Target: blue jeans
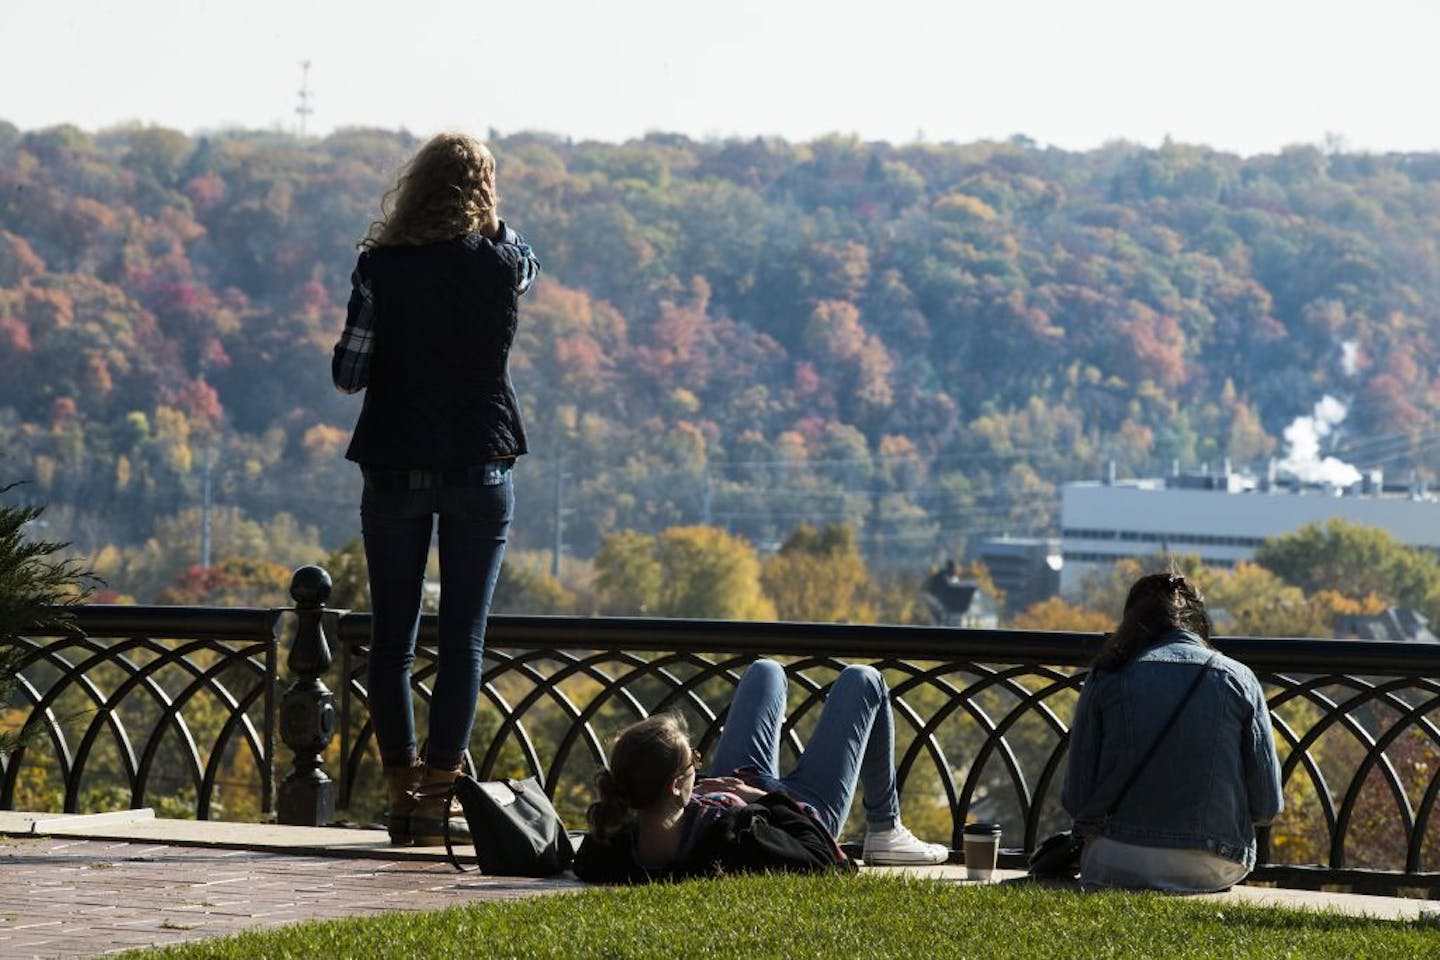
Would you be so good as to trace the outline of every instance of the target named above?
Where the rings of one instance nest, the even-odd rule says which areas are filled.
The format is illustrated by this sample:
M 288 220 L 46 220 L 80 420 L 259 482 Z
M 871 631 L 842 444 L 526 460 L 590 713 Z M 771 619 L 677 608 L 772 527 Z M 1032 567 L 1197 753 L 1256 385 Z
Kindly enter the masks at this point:
M 762 786 L 791 793 L 814 807 L 831 835 L 838 836 L 848 815 L 857 784 L 862 784 L 867 827 L 875 831 L 892 828 L 899 822 L 899 805 L 893 760 L 894 740 L 892 717 L 885 680 L 874 667 L 855 665 L 845 667 L 828 692 L 821 715 L 795 769 L 787 776 L 779 776 L 779 751 L 786 710 L 787 680 L 782 666 L 771 660 L 758 660 L 748 668 L 740 680 L 709 770 L 710 775 L 728 775 L 744 766 L 757 769 Z
M 510 461 L 498 461 L 464 470 L 443 472 L 366 467 L 361 505 L 362 533 L 369 575 L 373 616 L 367 684 L 369 704 L 382 765 L 409 766 L 417 757 L 410 679 L 420 616 L 424 575 L 436 515 L 439 519 L 440 595 L 437 663 L 430 704 L 426 762 L 446 769 L 460 768 L 468 744 L 479 694 L 485 628 L 513 514 L 514 498 Z

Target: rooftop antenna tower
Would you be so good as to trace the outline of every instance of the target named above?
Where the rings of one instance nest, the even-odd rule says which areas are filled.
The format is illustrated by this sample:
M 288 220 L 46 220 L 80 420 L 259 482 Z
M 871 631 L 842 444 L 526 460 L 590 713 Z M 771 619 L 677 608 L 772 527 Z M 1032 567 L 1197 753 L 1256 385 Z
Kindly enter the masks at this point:
M 312 95 L 308 82 L 311 60 L 301 61 L 302 75 L 302 83 L 298 95 L 298 102 L 295 112 L 299 119 L 299 136 L 303 139 L 306 135 L 308 117 L 314 112 L 310 103 Z

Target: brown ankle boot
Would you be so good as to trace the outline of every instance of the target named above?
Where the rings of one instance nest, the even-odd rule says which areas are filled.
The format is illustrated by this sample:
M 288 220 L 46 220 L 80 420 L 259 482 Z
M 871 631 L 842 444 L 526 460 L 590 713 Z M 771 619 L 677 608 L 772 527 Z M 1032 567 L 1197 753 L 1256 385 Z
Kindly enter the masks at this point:
M 386 788 L 388 802 L 384 816 L 392 845 L 402 846 L 411 844 L 410 817 L 416 804 L 413 792 L 421 781 L 423 767 L 418 763 L 405 767 L 383 767 L 382 774 Z
M 426 764 L 412 795 L 414 804 L 409 812 L 410 832 L 413 843 L 418 846 L 439 846 L 444 844 L 445 820 L 450 820 L 449 834 L 452 842 L 471 842 L 471 835 L 458 802 L 450 799 L 451 789 L 460 771 L 437 768 Z

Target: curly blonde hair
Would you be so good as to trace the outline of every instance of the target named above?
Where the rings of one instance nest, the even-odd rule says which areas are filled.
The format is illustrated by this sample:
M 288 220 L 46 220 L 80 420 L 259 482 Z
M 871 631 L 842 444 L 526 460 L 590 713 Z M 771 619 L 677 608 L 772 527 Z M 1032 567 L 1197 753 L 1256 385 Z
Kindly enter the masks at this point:
M 490 232 L 497 226 L 498 195 L 495 184 L 495 160 L 487 146 L 464 134 L 444 133 L 435 136 L 421 147 L 403 169 L 395 186 L 383 196 L 381 218 L 373 222 L 358 246 L 367 249 L 389 246 L 412 246 L 442 241 L 477 231 Z

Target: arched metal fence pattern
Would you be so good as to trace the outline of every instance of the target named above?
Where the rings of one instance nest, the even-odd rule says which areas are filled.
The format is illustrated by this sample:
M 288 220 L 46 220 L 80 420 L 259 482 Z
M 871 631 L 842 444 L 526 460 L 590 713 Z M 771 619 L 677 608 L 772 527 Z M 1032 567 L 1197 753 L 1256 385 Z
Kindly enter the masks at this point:
M 882 669 L 890 684 L 897 731 L 896 761 L 906 822 L 956 846 L 967 817 L 997 820 L 1013 853 L 1010 862 L 1068 821 L 1059 805 L 1069 727 L 1080 684 L 1098 642 L 1096 635 L 801 624 L 737 624 L 592 618 L 498 618 L 492 622 L 482 706 L 472 747 L 472 769 L 480 776 L 537 775 L 570 821 L 578 822 L 610 737 L 626 723 L 667 708 L 685 715 L 702 753 L 717 738 L 732 691 L 746 665 L 759 656 L 778 657 L 792 680 L 784 763 L 797 757 L 829 684 L 847 663 L 864 662 Z M 1440 647 L 1341 641 L 1220 638 L 1219 648 L 1253 667 L 1267 689 L 1281 757 L 1287 809 L 1273 827 L 1261 831 L 1261 876 L 1299 886 L 1341 883 L 1365 890 L 1440 889 L 1440 833 L 1435 814 L 1440 781 Z M 374 757 L 363 706 L 368 617 L 341 619 L 343 799 L 351 796 Z M 423 624 L 413 687 L 422 710 L 435 669 L 432 621 Z
M 1261 859 L 1272 864 L 1272 873 L 1280 879 L 1303 878 L 1303 871 L 1285 869 L 1284 864 L 1321 863 L 1334 875 L 1366 887 L 1404 887 L 1396 874 L 1423 880 L 1422 886 L 1440 890 L 1440 829 L 1434 809 L 1440 788 L 1440 715 L 1440 685 L 1430 676 L 1393 676 L 1346 673 L 1302 674 L 1294 670 L 1262 671 L 1280 750 L 1287 808 L 1273 826 L 1261 832 Z
M 0 808 L 59 805 L 65 813 L 143 806 L 175 798 L 202 820 L 221 814 L 231 796 L 235 814 L 261 816 L 272 811 L 277 611 L 195 611 L 153 608 L 93 608 L 82 611 L 77 621 L 91 628 L 71 634 L 14 638 L 9 643 L 20 650 L 8 725 L 20 744 L 6 756 L 0 754 Z
M 740 623 L 595 618 L 495 617 L 489 627 L 482 698 L 471 743 L 470 765 L 482 777 L 523 774 L 539 777 L 569 823 L 578 827 L 609 741 L 625 724 L 659 710 L 685 715 L 702 753 L 715 745 L 734 686 L 747 665 L 761 655 L 781 660 L 791 681 L 782 765 L 797 758 L 836 675 L 847 663 L 873 663 L 889 680 L 896 724 L 896 758 L 905 819 L 918 832 L 957 844 L 966 817 L 1000 821 L 1011 861 L 1066 821 L 1057 801 L 1065 772 L 1067 735 L 1078 689 L 1098 638 L 1081 634 L 808 624 Z M 154 802 L 159 790 L 192 789 L 195 816 L 217 816 L 216 798 L 230 795 L 226 778 L 249 776 L 262 815 L 273 808 L 277 688 L 284 689 L 275 630 L 284 611 L 93 607 L 79 610 L 80 635 L 25 639 L 20 691 L 5 726 L 26 726 L 35 736 L 0 765 L 0 806 L 12 807 L 40 766 L 63 785 L 65 810 L 83 810 L 87 802 L 123 806 Z M 1261 831 L 1261 877 L 1304 887 L 1336 882 L 1375 892 L 1417 887 L 1440 892 L 1440 646 L 1335 641 L 1220 638 L 1219 648 L 1251 666 L 1267 687 L 1282 761 L 1287 810 L 1271 829 Z M 330 611 L 324 619 L 336 652 L 339 734 L 324 754 L 347 820 L 367 822 L 379 811 L 379 771 L 364 694 L 369 615 Z M 422 730 L 434 672 L 434 618 L 423 619 L 413 683 Z

